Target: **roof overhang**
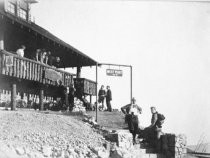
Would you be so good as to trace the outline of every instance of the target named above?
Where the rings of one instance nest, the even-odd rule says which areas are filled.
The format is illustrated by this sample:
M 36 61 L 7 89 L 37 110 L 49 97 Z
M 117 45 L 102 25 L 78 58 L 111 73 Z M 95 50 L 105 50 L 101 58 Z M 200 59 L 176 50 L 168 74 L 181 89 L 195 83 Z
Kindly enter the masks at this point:
M 60 68 L 67 67 L 75 67 L 92 66 L 96 65 L 97 62 L 93 59 L 88 56 L 72 46 L 65 42 L 60 39 L 45 29 L 36 24 L 32 22 L 28 22 L 10 14 L 3 11 L 0 11 L 0 22 L 5 20 L 9 25 L 13 25 L 16 24 L 23 28 L 23 27 L 31 31 L 27 32 L 30 33 L 34 32 L 39 35 L 48 40 L 50 40 L 57 44 L 61 48 L 65 48 L 65 53 L 62 54 L 62 50 L 61 53 L 58 55 L 60 56 L 64 59 L 63 61 L 65 66 L 63 66 Z

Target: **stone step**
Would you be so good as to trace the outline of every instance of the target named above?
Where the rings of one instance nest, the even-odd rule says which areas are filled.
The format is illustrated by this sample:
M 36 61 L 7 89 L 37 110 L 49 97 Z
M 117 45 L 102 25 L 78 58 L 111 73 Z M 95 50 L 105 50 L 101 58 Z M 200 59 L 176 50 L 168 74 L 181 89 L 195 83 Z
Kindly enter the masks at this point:
M 166 158 L 164 155 L 160 154 L 145 154 L 141 155 L 142 156 L 138 158 Z
M 152 153 L 150 154 L 156 153 L 155 149 L 151 148 L 148 148 L 144 149 L 140 148 L 140 151 L 143 153 Z

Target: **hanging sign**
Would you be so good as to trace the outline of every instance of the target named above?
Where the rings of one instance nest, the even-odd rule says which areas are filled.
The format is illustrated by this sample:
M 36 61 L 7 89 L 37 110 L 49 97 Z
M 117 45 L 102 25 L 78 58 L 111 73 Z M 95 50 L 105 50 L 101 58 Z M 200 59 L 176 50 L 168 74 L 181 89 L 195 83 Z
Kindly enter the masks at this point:
M 61 73 L 56 71 L 52 69 L 46 69 L 45 72 L 45 78 L 50 80 L 53 81 L 60 81 L 62 78 L 62 74 Z
M 122 70 L 112 69 L 107 69 L 106 72 L 107 75 L 110 76 L 118 76 L 122 77 L 123 73 L 123 71 Z

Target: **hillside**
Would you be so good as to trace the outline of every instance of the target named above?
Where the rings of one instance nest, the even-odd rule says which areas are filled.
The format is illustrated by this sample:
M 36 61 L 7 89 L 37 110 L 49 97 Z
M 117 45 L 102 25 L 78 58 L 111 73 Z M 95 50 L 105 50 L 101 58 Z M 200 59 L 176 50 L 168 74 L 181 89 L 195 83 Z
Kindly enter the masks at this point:
M 80 157 L 88 156 L 90 157 L 94 157 L 94 153 L 92 152 L 92 148 L 103 145 L 104 141 L 101 135 L 97 134 L 89 125 L 79 120 L 72 116 L 67 115 L 63 115 L 57 112 L 38 112 L 33 110 L 29 110 L 9 111 L 0 110 L 0 158 L 29 157 L 40 157 L 46 156 L 53 152 L 55 156 L 64 155 L 70 153 L 76 154 Z

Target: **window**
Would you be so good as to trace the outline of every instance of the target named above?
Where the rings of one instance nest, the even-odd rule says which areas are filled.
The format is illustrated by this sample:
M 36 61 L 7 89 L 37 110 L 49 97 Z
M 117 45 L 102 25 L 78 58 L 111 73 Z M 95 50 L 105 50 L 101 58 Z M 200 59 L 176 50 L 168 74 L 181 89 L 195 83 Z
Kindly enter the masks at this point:
M 14 3 L 10 2 L 8 2 L 8 9 L 7 7 L 8 12 L 13 13 L 11 14 L 15 14 L 16 6 Z
M 27 18 L 27 11 L 21 8 L 20 7 L 19 13 L 19 17 L 20 17 L 26 20 Z

